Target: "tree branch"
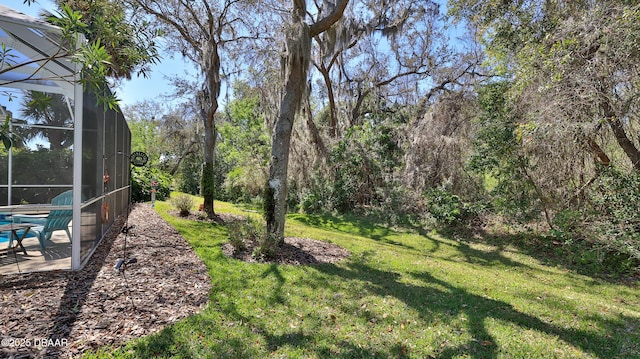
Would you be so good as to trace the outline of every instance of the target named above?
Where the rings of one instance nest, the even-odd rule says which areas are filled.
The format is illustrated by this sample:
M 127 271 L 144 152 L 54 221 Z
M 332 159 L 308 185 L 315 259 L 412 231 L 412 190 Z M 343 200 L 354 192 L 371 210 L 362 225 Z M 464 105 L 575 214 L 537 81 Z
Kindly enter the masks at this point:
M 310 26 L 310 37 L 313 37 L 327 30 L 342 17 L 347 5 L 349 0 L 338 0 L 335 9 L 328 15 L 319 21 Z

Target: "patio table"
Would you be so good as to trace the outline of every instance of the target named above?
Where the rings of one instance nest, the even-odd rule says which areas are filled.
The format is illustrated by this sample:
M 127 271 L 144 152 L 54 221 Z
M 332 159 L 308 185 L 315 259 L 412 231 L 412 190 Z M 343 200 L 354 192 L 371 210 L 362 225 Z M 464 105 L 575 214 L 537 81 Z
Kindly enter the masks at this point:
M 21 248 L 25 255 L 28 255 L 26 250 L 23 245 L 22 242 L 31 228 L 38 224 L 26 223 L 11 223 L 7 224 L 0 225 L 0 232 L 11 231 L 10 238 L 10 243 L 12 238 L 16 241 L 19 247 Z M 21 234 L 17 234 L 19 230 L 25 230 Z

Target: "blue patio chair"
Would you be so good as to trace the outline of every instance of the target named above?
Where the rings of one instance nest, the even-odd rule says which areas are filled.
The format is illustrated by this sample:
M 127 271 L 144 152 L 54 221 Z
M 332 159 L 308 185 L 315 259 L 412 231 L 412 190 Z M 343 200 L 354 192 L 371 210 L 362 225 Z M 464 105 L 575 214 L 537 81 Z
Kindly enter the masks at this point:
M 19 222 L 37 223 L 42 225 L 35 226 L 30 229 L 31 234 L 37 235 L 41 249 L 45 251 L 46 245 L 46 241 L 50 240 L 53 232 L 59 230 L 65 230 L 70 241 L 73 239 L 69 230 L 69 224 L 72 219 L 72 209 L 67 209 L 65 210 L 52 210 L 46 218 L 41 218 L 23 215 L 13 217 Z M 60 194 L 52 199 L 51 204 L 53 206 L 68 206 L 72 205 L 72 190 L 69 190 Z

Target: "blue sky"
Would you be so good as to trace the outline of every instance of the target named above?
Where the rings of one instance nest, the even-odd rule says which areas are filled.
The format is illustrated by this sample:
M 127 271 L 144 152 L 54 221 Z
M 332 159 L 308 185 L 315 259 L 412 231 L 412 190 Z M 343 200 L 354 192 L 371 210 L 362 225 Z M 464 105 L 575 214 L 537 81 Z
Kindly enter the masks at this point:
M 184 77 L 186 71 L 193 71 L 193 66 L 187 64 L 178 56 L 172 60 L 167 54 L 163 54 L 163 57 L 158 64 L 153 66 L 148 78 L 134 78 L 128 81 L 123 81 L 121 86 L 113 89 L 116 93 L 117 97 L 121 100 L 121 105 L 130 105 L 148 99 L 157 99 L 166 102 L 161 96 L 171 91 L 171 86 L 167 77 L 177 75 Z M 42 9 L 46 9 L 50 11 L 54 10 L 55 6 L 51 0 L 40 0 L 35 4 L 30 5 L 23 4 L 22 0 L 0 0 L 0 4 L 17 10 L 34 17 L 38 16 Z

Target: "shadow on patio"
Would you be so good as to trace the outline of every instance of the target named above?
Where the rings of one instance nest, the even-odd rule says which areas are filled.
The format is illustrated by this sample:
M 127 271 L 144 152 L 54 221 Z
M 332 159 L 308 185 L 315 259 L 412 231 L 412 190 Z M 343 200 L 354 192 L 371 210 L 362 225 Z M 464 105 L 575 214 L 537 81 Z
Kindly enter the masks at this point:
M 50 243 L 48 242 L 46 251 L 41 251 L 37 237 L 28 237 L 23 240 L 23 245 L 27 252 L 26 256 L 19 247 L 14 250 L 6 248 L 7 242 L 0 242 L 0 275 L 19 273 L 56 270 L 68 270 L 71 266 L 71 244 L 67 235 L 64 231 L 57 231 L 53 233 Z

